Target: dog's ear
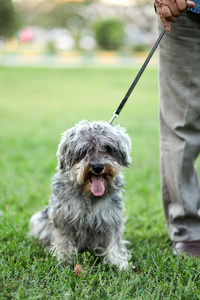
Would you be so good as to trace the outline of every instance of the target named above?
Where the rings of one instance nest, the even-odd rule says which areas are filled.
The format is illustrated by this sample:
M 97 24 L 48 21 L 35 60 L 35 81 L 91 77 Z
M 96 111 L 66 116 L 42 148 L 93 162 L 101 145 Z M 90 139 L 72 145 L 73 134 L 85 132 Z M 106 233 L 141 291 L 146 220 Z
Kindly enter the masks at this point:
M 83 134 L 84 136 L 84 128 L 88 129 L 89 127 L 89 122 L 85 120 L 83 120 L 77 124 L 73 127 L 64 132 L 62 135 L 61 141 L 58 147 L 57 155 L 58 159 L 58 164 L 57 169 L 60 170 L 65 170 L 71 168 L 73 165 L 80 157 L 84 153 L 83 149 L 80 148 L 82 147 L 77 147 L 77 140 L 78 142 Z
M 59 144 L 57 153 L 58 163 L 57 168 L 58 170 L 65 169 L 66 166 L 65 155 L 67 147 L 63 141 Z
M 120 151 L 121 163 L 123 166 L 129 167 L 131 163 L 131 159 L 130 155 L 131 149 L 131 141 L 128 135 L 125 133 L 123 128 L 119 128 L 118 126 L 118 137 L 120 142 L 119 147 Z
M 74 134 L 75 136 L 74 128 L 71 128 L 62 134 L 61 142 L 60 143 L 58 147 L 57 153 L 58 163 L 57 169 L 59 170 L 63 170 L 67 168 L 67 166 L 70 166 L 70 149 L 72 149 L 73 148 L 71 144 L 73 140 Z

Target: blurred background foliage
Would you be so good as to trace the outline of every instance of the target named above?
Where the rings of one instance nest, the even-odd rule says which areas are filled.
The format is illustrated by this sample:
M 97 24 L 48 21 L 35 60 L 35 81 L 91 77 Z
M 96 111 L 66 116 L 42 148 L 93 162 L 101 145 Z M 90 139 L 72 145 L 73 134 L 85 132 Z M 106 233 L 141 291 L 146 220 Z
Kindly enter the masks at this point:
M 125 32 L 124 31 L 123 23 L 120 21 L 116 19 L 105 19 L 103 20 L 97 21 L 94 26 L 95 39 L 100 47 L 107 50 L 114 50 L 118 49 L 121 45 L 123 41 Z
M 9 37 L 13 35 L 19 26 L 19 14 L 16 12 L 15 7 L 13 4 L 12 0 L 0 0 L 0 36 Z
M 140 49 L 151 46 L 154 42 L 155 38 L 155 15 L 152 1 L 144 0 L 101 0 L 97 1 L 85 0 L 78 0 L 74 1 L 64 0 L 0 0 L 0 32 L 1 40 L 12 37 L 17 38 L 20 43 L 39 43 L 44 45 L 53 51 L 60 50 L 70 50 L 74 49 L 85 50 L 93 50 L 102 49 L 106 50 L 129 49 Z

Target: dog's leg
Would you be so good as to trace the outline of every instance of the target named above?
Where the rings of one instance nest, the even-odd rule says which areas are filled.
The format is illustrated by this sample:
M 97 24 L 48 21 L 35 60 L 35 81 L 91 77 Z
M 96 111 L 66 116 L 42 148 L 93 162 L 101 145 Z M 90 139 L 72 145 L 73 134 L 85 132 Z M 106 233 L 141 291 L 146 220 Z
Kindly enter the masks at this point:
M 53 252 L 53 253 L 57 258 L 58 260 L 62 260 L 66 259 L 68 264 L 70 264 L 73 258 L 78 251 L 76 247 L 73 245 L 72 241 L 70 241 L 69 237 L 62 233 L 59 229 L 54 227 L 51 234 L 52 234 L 51 244 L 50 248 Z
M 120 269 L 124 269 L 128 267 L 128 261 L 130 257 L 130 256 L 127 251 L 125 247 L 123 248 L 125 249 L 120 249 L 120 252 L 116 244 L 112 244 L 112 246 L 111 244 L 108 250 L 108 253 L 105 259 L 104 260 L 105 263 L 111 263 L 115 265 L 118 265 Z
M 30 222 L 30 234 L 42 241 L 45 245 L 50 245 L 50 239 L 51 233 L 49 220 L 48 209 L 49 211 L 48 205 L 43 211 L 39 211 L 32 216 Z
M 57 258 L 59 260 L 64 260 L 67 256 L 67 260 L 70 264 L 70 262 L 75 254 L 77 253 L 77 249 L 70 240 L 70 239 L 69 235 L 68 237 L 64 231 L 62 234 L 61 229 L 55 227 L 54 222 L 49 215 L 49 207 L 47 206 L 43 211 L 39 211 L 32 216 L 30 222 L 30 234 L 42 241 L 44 245 L 49 247 L 49 248 Z
M 105 251 L 106 256 L 104 260 L 105 263 L 111 263 L 115 265 L 118 265 L 120 269 L 127 268 L 129 264 L 128 262 L 131 256 L 124 245 L 128 243 L 123 239 L 123 235 L 119 232 L 115 232 L 111 237 L 107 248 Z

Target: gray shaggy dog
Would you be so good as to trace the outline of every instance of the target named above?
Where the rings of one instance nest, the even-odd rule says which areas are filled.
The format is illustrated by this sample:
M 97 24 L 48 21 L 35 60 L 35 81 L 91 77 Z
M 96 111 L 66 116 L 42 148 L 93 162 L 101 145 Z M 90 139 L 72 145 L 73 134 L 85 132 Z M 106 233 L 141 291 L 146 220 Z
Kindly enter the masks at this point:
M 49 247 L 59 259 L 67 258 L 70 263 L 74 254 L 80 251 L 87 250 L 97 251 L 99 256 L 103 254 L 105 263 L 111 263 L 117 265 L 122 269 L 127 267 L 130 256 L 125 246 L 126 242 L 123 237 L 123 221 L 122 216 L 123 206 L 122 197 L 123 177 L 121 173 L 121 166 L 130 166 L 130 156 L 131 144 L 130 139 L 121 127 L 114 127 L 104 121 L 92 122 L 82 121 L 64 133 L 57 151 L 58 163 L 57 169 L 58 171 L 53 178 L 51 199 L 47 207 L 33 215 L 30 221 L 31 233 Z

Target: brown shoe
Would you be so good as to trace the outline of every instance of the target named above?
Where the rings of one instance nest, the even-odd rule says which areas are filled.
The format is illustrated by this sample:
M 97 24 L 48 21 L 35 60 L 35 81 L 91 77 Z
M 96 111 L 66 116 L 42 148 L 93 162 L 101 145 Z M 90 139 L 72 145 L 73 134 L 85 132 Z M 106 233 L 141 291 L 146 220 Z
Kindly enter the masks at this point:
M 200 240 L 195 240 L 197 241 L 183 242 L 175 242 L 173 245 L 173 250 L 175 255 L 179 254 L 183 254 L 187 256 L 198 257 L 200 257 Z

